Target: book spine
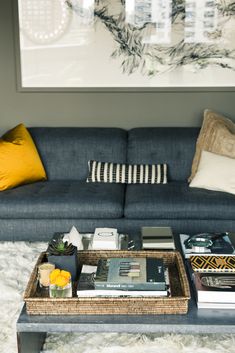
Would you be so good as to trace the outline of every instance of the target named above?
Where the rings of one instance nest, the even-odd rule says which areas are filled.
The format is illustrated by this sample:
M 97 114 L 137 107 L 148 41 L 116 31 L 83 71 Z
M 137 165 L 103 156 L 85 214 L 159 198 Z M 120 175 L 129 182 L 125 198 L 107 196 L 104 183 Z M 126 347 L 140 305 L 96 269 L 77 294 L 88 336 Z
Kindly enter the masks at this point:
M 204 268 L 199 269 L 201 268 L 193 268 L 194 273 L 195 272 L 202 273 L 222 273 L 220 274 L 225 273 L 235 273 L 235 268 L 233 269 L 223 269 L 219 268 L 215 269 L 206 268 L 202 269 Z
M 148 258 L 146 260 L 146 270 L 147 280 L 147 284 L 158 283 L 160 283 L 165 284 L 164 267 L 162 259 Z
M 95 282 L 95 289 L 120 290 L 124 290 L 147 291 L 151 290 L 152 291 L 162 291 L 166 290 L 166 286 L 165 282 L 151 283 L 152 282 L 146 283 L 134 283 L 136 284 L 130 283 L 114 283 L 108 282 L 110 283 L 104 282 Z

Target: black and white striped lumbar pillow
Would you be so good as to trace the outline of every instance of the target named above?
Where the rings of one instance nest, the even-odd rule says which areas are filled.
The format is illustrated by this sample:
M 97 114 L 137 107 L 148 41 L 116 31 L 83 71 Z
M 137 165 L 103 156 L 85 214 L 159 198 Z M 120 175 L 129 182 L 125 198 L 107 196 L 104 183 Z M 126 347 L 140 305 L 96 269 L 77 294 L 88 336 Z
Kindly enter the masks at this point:
M 165 164 L 150 165 L 138 164 L 133 165 L 113 163 L 94 161 L 88 161 L 89 170 L 89 174 L 86 182 L 94 182 L 115 183 L 138 184 L 161 184 L 159 183 L 167 184 L 167 165 Z

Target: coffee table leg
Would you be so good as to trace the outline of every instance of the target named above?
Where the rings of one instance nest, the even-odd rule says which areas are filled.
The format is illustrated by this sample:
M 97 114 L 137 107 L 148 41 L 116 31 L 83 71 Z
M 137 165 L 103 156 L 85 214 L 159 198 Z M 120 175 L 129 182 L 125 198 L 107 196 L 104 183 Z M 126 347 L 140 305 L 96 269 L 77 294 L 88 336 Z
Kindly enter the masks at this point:
M 18 331 L 17 336 L 18 353 L 40 353 L 46 337 L 46 333 L 42 332 L 39 333 L 35 332 L 19 332 Z

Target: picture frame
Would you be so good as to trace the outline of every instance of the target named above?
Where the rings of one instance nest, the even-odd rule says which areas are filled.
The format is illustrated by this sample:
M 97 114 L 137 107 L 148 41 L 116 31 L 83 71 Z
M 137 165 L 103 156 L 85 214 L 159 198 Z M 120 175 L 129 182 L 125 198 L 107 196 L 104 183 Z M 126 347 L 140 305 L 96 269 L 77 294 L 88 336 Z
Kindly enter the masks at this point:
M 33 20 L 40 9 L 40 6 L 35 8 L 36 3 L 41 4 L 41 10 L 42 14 L 47 5 L 49 0 L 14 0 L 14 6 L 15 41 L 16 57 L 17 89 L 21 92 L 27 92 L 32 91 L 41 92 L 176 92 L 186 92 L 193 91 L 197 92 L 212 91 L 235 91 L 235 41 L 230 53 L 223 48 L 218 49 L 218 42 L 216 45 L 205 42 L 205 44 L 197 43 L 196 48 L 200 59 L 191 62 L 176 68 L 171 67 L 176 64 L 170 62 L 170 56 L 158 60 L 168 63 L 163 71 L 157 74 L 146 75 L 146 70 L 149 70 L 149 65 L 146 66 L 146 58 L 150 55 L 147 49 L 147 54 L 142 58 L 139 59 L 141 64 L 135 63 L 135 56 L 126 57 L 120 47 L 121 46 L 125 47 L 128 41 L 133 41 L 137 31 L 141 39 L 134 46 L 138 52 L 144 32 L 147 37 L 150 42 L 154 36 L 153 28 L 157 22 L 151 23 L 143 19 L 140 27 L 138 23 L 138 16 L 133 20 L 133 16 L 127 14 L 126 6 L 127 2 L 138 1 L 141 5 L 141 0 L 89 0 L 93 5 L 93 13 L 89 10 L 88 15 L 84 14 L 80 15 L 80 24 L 74 33 L 76 23 L 77 9 L 82 8 L 83 0 L 55 0 L 54 4 L 65 4 L 68 8 L 64 11 L 70 11 L 69 17 L 64 20 L 63 26 L 59 27 L 58 22 L 54 27 L 61 30 L 48 33 L 41 31 L 45 35 L 40 38 L 30 29 L 30 24 L 35 23 Z M 61 42 L 64 37 L 64 30 L 67 36 L 67 40 L 73 29 L 73 34 L 82 31 L 84 36 L 84 28 L 88 27 L 87 34 L 88 38 L 84 45 L 88 48 L 83 53 L 81 37 L 79 52 L 83 58 L 71 55 L 70 50 L 77 52 L 77 47 L 76 43 L 71 44 Z M 169 46 L 165 43 L 155 44 L 150 43 L 144 44 L 147 48 L 155 48 L 154 51 L 158 52 L 158 46 L 165 53 L 173 50 L 174 56 L 178 55 L 177 62 L 182 62 L 182 54 L 185 61 L 193 54 L 190 51 L 186 57 L 180 49 L 179 44 L 175 38 L 176 44 L 172 45 L 167 38 Z M 196 0 L 167 0 L 171 6 L 170 11 L 171 17 L 167 19 L 174 24 L 172 21 L 173 16 L 184 16 L 187 11 L 178 9 L 179 13 L 172 11 L 174 3 L 179 5 L 188 1 L 192 3 Z M 200 57 L 200 48 L 214 48 L 214 56 L 218 56 L 218 62 L 215 63 L 213 55 L 209 62 Z M 232 28 L 229 32 L 227 28 L 233 23 L 235 16 L 235 9 L 231 8 L 229 15 L 225 15 L 226 33 L 235 32 Z M 106 46 L 105 38 L 110 38 L 106 41 L 113 44 L 112 50 L 108 52 L 104 51 L 100 57 L 97 53 L 99 53 L 99 45 Z M 223 3 L 223 0 L 197 0 L 198 2 L 212 3 L 217 6 Z M 126 33 L 128 40 L 121 43 L 117 41 L 120 31 Z M 112 14 L 111 7 L 117 3 L 122 10 L 119 14 Z M 72 62 L 67 61 L 58 54 L 66 51 L 67 56 L 72 57 Z M 65 72 L 70 73 L 58 82 L 58 77 L 63 71 L 63 66 Z M 20 7 L 23 3 L 30 5 L 28 9 L 29 15 Z M 84 67 L 75 76 L 74 69 L 76 65 Z M 56 12 L 54 7 L 48 16 L 48 24 L 51 20 L 51 18 Z M 155 84 L 156 76 L 161 77 L 165 83 Z M 82 66 L 82 62 L 90 62 L 95 61 L 97 65 L 88 65 Z M 26 19 L 30 17 L 26 22 L 25 29 L 22 25 L 23 12 Z M 181 39 L 181 45 L 188 47 L 193 48 L 193 43 L 183 43 Z M 184 82 L 181 78 L 187 76 L 189 70 L 189 79 Z M 172 36 L 180 36 L 174 28 Z M 141 65 L 146 68 L 144 72 L 139 72 Z M 180 27 L 181 35 L 182 29 L 182 24 L 177 23 L 176 28 Z M 110 67 L 102 61 L 105 56 Z M 152 0 L 142 0 L 143 4 L 146 1 L 149 5 Z M 221 52 L 226 54 L 224 60 L 221 56 Z M 52 75 L 48 74 L 57 65 Z M 133 80 L 132 78 L 135 74 L 137 69 L 138 74 Z M 56 13 L 63 17 L 59 11 L 59 6 Z M 164 70 L 167 72 L 167 78 L 162 77 L 166 74 Z M 25 46 L 22 44 L 26 36 Z M 82 23 L 82 16 L 86 17 Z M 137 21 L 137 23 L 132 24 L 131 21 Z M 96 49 L 92 46 L 96 42 Z M 80 34 L 74 39 L 78 40 Z M 45 37 L 51 35 L 52 39 Z M 159 5 L 162 0 L 157 0 Z M 46 21 L 41 29 L 46 26 Z M 106 78 L 102 77 L 104 71 L 105 75 Z M 111 21 L 111 29 L 108 27 Z M 53 53 L 50 58 L 49 52 Z M 174 25 L 170 25 L 171 30 Z M 230 66 L 226 61 L 230 61 Z M 88 70 L 90 75 L 88 80 Z M 220 81 L 222 76 L 224 81 Z M 74 80 L 72 85 L 70 80 Z M 99 29 L 102 24 L 102 30 Z M 137 67 L 134 70 L 133 65 Z M 201 80 L 204 76 L 204 82 Z M 92 66 L 93 70 L 89 70 Z M 67 80 L 65 84 L 63 80 Z M 101 21 L 99 15 L 103 20 Z

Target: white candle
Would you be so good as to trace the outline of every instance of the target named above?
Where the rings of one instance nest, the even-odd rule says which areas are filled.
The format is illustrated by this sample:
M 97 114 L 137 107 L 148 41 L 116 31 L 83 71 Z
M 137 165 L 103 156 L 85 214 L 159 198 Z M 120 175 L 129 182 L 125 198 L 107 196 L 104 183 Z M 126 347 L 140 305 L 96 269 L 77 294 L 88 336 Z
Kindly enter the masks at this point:
M 50 283 L 49 278 L 51 272 L 55 269 L 55 265 L 47 262 L 43 263 L 38 266 L 38 277 L 40 285 L 41 286 L 48 287 Z

